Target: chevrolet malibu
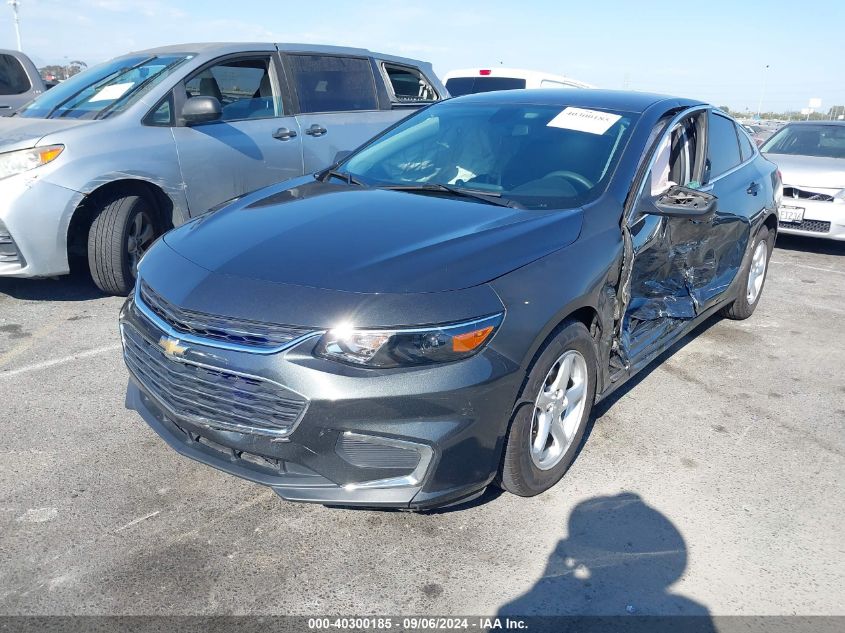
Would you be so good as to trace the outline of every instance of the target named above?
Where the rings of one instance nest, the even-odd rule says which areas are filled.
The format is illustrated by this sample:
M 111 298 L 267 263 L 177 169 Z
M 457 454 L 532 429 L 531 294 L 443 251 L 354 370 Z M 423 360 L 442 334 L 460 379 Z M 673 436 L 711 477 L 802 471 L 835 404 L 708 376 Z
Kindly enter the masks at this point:
M 571 465 L 582 442 L 592 408 L 710 314 L 749 318 L 759 303 L 777 227 L 778 173 L 731 118 L 701 102 L 639 93 L 561 90 L 495 92 L 443 101 L 417 112 L 328 169 L 249 194 L 164 235 L 140 262 L 138 281 L 120 316 L 123 351 L 131 376 L 126 402 L 178 453 L 270 487 L 285 499 L 333 504 L 423 509 L 471 500 L 493 483 L 520 496 L 537 495 L 554 485 Z

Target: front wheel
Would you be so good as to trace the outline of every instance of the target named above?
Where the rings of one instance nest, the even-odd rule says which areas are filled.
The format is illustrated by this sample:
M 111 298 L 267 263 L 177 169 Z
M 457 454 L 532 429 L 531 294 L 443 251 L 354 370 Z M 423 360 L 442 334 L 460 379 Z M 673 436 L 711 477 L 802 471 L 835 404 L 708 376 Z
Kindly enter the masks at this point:
M 759 230 L 752 246 L 752 254 L 748 264 L 743 271 L 743 275 L 740 281 L 738 295 L 734 301 L 722 310 L 722 314 L 728 318 L 735 320 L 743 320 L 749 318 L 753 313 L 758 305 L 765 281 L 770 257 L 773 249 L 774 241 L 774 234 L 764 225 Z
M 520 496 L 534 496 L 550 488 L 558 482 L 572 463 L 583 438 L 595 396 L 597 359 L 593 340 L 587 328 L 580 322 L 569 322 L 546 346 L 533 366 L 519 399 L 525 403 L 516 411 L 507 436 L 500 477 L 501 488 Z
M 95 216 L 89 231 L 87 248 L 90 272 L 95 283 L 103 292 L 115 295 L 127 295 L 134 285 L 139 261 L 146 250 L 153 243 L 160 233 L 155 206 L 145 197 L 138 195 L 118 195 L 106 200 L 95 212 Z

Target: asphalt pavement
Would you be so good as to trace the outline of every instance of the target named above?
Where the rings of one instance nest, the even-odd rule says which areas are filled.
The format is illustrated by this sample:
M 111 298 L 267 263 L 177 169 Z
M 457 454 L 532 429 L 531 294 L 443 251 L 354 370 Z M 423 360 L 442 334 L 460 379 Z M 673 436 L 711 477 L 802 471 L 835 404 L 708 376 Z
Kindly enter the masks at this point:
M 122 403 L 128 376 L 121 358 L 116 318 L 122 300 L 102 297 L 83 274 L 57 280 L 0 280 L 0 614 L 491 614 L 500 612 L 637 614 L 843 614 L 845 494 L 845 245 L 780 236 L 761 303 L 752 319 L 742 322 L 711 319 L 599 407 L 587 443 L 567 476 L 550 492 L 528 500 L 492 491 L 469 506 L 428 514 L 340 509 L 284 502 L 268 490 L 178 456 Z

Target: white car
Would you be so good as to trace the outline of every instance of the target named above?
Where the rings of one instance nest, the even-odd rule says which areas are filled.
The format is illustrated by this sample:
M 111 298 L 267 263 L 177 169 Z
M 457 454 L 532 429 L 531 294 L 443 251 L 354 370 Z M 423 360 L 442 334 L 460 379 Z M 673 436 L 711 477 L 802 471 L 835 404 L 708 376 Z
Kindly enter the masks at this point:
M 779 212 L 779 232 L 845 241 L 845 122 L 838 121 L 789 122 L 762 145 L 761 150 L 768 159 L 778 165 L 783 180 L 783 197 Z
M 470 68 L 450 71 L 446 74 L 444 82 L 451 96 L 459 96 L 476 93 L 500 90 L 546 88 L 595 88 L 593 85 L 564 76 L 537 71 L 511 68 Z

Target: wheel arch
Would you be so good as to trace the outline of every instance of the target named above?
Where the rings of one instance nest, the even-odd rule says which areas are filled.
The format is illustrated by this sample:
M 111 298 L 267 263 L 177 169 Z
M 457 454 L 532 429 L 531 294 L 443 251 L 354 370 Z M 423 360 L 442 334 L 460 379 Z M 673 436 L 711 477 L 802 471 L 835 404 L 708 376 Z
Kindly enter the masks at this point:
M 597 369 L 597 376 L 602 377 L 601 366 L 603 357 L 600 346 L 601 346 L 602 331 L 612 328 L 612 319 L 609 325 L 603 323 L 600 313 L 597 307 L 589 303 L 574 306 L 570 305 L 555 317 L 544 330 L 545 334 L 537 337 L 534 344 L 526 356 L 527 361 L 524 365 L 525 374 L 520 388 L 521 392 L 535 363 L 551 340 L 570 322 L 578 322 L 584 325 L 590 334 L 596 347 L 596 356 L 600 365 Z M 514 408 L 521 404 L 518 398 Z
M 776 213 L 771 212 L 763 219 L 763 226 L 766 226 L 776 237 L 778 230 L 778 218 Z
M 141 178 L 120 178 L 93 186 L 85 192 L 85 196 L 75 209 L 69 223 L 66 239 L 68 255 L 85 256 L 87 249 L 87 236 L 98 208 L 102 201 L 116 195 L 141 195 L 153 202 L 162 230 L 166 231 L 182 223 L 187 219 L 177 202 L 157 184 Z

